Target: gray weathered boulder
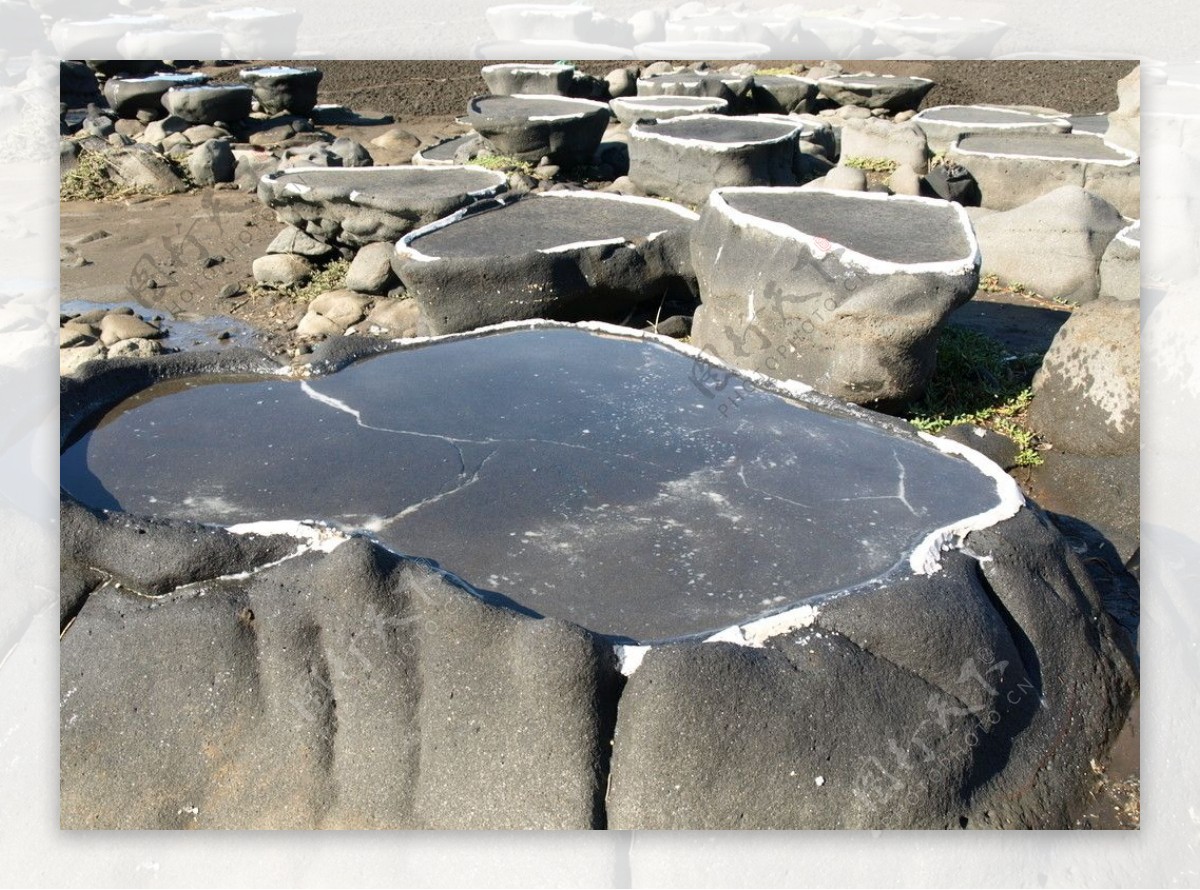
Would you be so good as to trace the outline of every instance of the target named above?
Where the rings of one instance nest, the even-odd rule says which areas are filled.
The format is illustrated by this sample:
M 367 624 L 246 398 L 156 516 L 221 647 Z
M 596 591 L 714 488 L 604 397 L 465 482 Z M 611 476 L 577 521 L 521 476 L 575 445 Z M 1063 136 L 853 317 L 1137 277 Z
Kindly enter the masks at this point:
M 754 109 L 752 91 L 754 81 L 751 76 L 727 75 L 704 72 L 685 71 L 641 76 L 637 82 L 637 96 L 680 96 L 718 98 L 725 100 L 731 113 L 743 113 Z
M 781 114 L 811 112 L 817 95 L 816 83 L 810 79 L 793 75 L 768 75 L 754 74 L 751 93 L 756 111 L 763 113 L 777 113 Z
M 253 93 L 248 86 L 241 84 L 204 84 L 192 86 L 173 87 L 163 94 L 162 103 L 171 114 L 193 124 L 234 123 L 248 118 L 251 112 Z
M 311 67 L 266 66 L 243 69 L 240 73 L 241 79 L 252 88 L 254 97 L 265 112 L 269 114 L 288 113 L 298 115 L 308 115 L 317 104 L 318 90 L 323 74 L 319 69 Z
M 703 202 L 714 188 L 730 186 L 770 185 L 786 186 L 796 184 L 795 159 L 799 139 L 804 130 L 803 123 L 772 117 L 736 117 L 706 114 L 679 117 L 667 120 L 636 123 L 629 128 L 630 179 L 645 192 L 697 205 Z
M 567 96 L 571 94 L 576 69 L 573 65 L 562 64 L 502 63 L 484 66 L 480 73 L 491 95 L 531 94 Z
M 996 276 L 1005 285 L 1020 284 L 1041 295 L 1081 303 L 1095 299 L 1100 289 L 1100 261 L 1111 240 L 1124 226 L 1124 221 L 1115 208 L 1101 198 L 1076 186 L 1067 185 L 1015 209 L 983 215 L 975 225 L 983 257 L 983 274 Z
M 335 250 L 330 244 L 312 237 L 302 230 L 289 224 L 274 238 L 267 248 L 267 254 L 294 254 L 317 260 L 323 259 L 330 256 Z
M 1140 162 L 1136 154 L 1107 142 L 1099 136 L 1083 133 L 1057 134 L 1031 133 L 1011 134 L 977 134 L 961 137 L 948 149 L 947 159 L 968 169 L 978 182 L 982 197 L 982 206 L 1007 211 L 1066 185 L 1079 186 L 1104 198 L 1123 214 L 1132 218 L 1140 218 Z
M 270 254 L 255 259 L 252 265 L 253 276 L 258 283 L 273 287 L 284 288 L 300 285 L 311 279 L 313 272 L 313 266 L 305 257 L 290 254 Z
M 1118 232 L 1105 250 L 1100 263 L 1099 272 L 1100 280 L 1099 293 L 1100 297 L 1109 297 L 1119 300 L 1140 300 L 1140 221 L 1136 221 Z
M 443 334 L 468 330 L 503 321 L 532 318 L 620 320 L 636 304 L 674 289 L 693 293 L 694 283 L 688 256 L 688 236 L 697 216 L 686 209 L 664 202 L 609 193 L 563 190 L 534 193 L 516 200 L 491 202 L 462 210 L 448 219 L 405 236 L 395 248 L 394 269 L 421 310 L 422 333 Z
M 912 118 L 912 122 L 920 127 L 927 137 L 930 150 L 935 153 L 944 152 L 963 135 L 975 133 L 1066 133 L 1071 131 L 1071 124 L 1065 117 L 1035 113 L 1012 107 L 984 105 L 947 105 L 923 109 Z
M 509 96 L 486 96 L 473 98 L 469 104 L 467 117 L 470 124 L 497 153 L 533 163 L 546 156 L 553 164 L 569 166 L 589 163 L 598 148 L 611 116 L 607 104 L 589 100 L 545 95 L 520 94 Z
M 693 343 L 739 367 L 802 382 L 823 392 L 861 404 L 902 406 L 920 396 L 933 371 L 937 336 L 948 314 L 971 298 L 978 284 L 980 255 L 973 230 L 961 206 L 943 201 L 870 192 L 836 192 L 806 187 L 794 189 L 746 188 L 721 189 L 712 193 L 693 234 L 691 253 L 703 301 L 693 320 Z
M 104 158 L 109 175 L 116 181 L 124 186 L 151 193 L 162 194 L 181 193 L 187 191 L 188 185 L 162 156 L 142 145 L 135 145 L 123 148 L 115 148 L 105 153 Z
M 842 106 L 855 106 L 871 109 L 881 108 L 893 112 L 917 109 L 927 93 L 935 86 L 934 81 L 925 78 L 884 75 L 841 74 L 817 79 L 817 88 L 823 96 Z
M 233 182 L 235 177 L 236 163 L 230 143 L 224 139 L 209 139 L 188 152 L 187 162 L 190 175 L 197 184 L 204 185 Z
M 918 173 L 927 173 L 930 153 L 923 130 L 911 122 L 896 124 L 880 119 L 870 118 L 863 120 L 846 120 L 841 130 L 841 154 L 843 161 L 851 158 L 887 160 L 910 168 Z
M 1029 415 L 1031 426 L 1057 448 L 1080 455 L 1105 456 L 1138 452 L 1140 439 L 1140 314 L 1138 302 L 1103 299 L 1077 309 L 1059 331 L 1034 381 L 1034 396 Z
M 357 252 L 347 272 L 345 286 L 350 290 L 366 294 L 385 294 L 397 283 L 391 264 L 393 245 L 387 242 L 377 242 L 365 245 Z
M 1141 95 L 1140 64 L 1117 84 L 1118 108 L 1108 116 L 1108 126 L 1104 134 L 1105 139 L 1111 143 L 1136 153 L 1140 153 L 1140 99 Z
M 475 167 L 338 167 L 292 168 L 265 175 L 258 184 L 259 199 L 275 210 L 280 221 L 296 226 L 317 239 L 349 248 L 379 241 L 394 242 L 412 229 L 434 222 L 482 198 L 493 197 L 507 188 L 504 174 Z

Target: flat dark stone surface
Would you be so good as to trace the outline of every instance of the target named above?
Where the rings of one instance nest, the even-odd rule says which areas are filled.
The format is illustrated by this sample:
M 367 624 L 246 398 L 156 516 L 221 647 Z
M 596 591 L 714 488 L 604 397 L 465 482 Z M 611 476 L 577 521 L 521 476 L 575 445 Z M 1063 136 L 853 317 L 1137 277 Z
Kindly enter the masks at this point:
M 579 101 L 566 98 L 524 98 L 516 96 L 487 96 L 473 99 L 469 107 L 470 114 L 488 120 L 500 122 L 508 121 L 516 122 L 538 117 L 556 117 L 579 116 L 595 112 L 597 108 Z
M 1051 117 L 1036 115 L 1020 111 L 985 108 L 974 106 L 948 106 L 929 110 L 920 115 L 918 121 L 927 121 L 935 123 L 988 124 L 1047 124 L 1055 119 Z
M 639 129 L 651 133 L 678 138 L 729 144 L 763 142 L 779 139 L 798 129 L 787 124 L 733 117 L 716 116 L 712 117 L 685 117 L 640 124 Z
M 497 180 L 494 174 L 481 168 L 475 169 L 452 170 L 413 166 L 369 167 L 311 169 L 283 173 L 274 180 L 276 189 L 282 190 L 285 184 L 292 183 L 323 189 L 336 189 L 348 193 L 354 191 L 376 196 L 438 199 L 497 187 Z
M 421 150 L 421 154 L 425 159 L 452 162 L 455 158 L 455 154 L 460 147 L 466 143 L 478 138 L 477 134 L 472 132 L 448 139 Z
M 409 242 L 413 248 L 429 256 L 440 257 L 468 257 L 516 255 L 573 243 L 611 239 L 643 237 L 652 233 L 689 226 L 692 222 L 669 209 L 637 202 L 599 198 L 530 197 L 513 203 L 466 215 L 460 220 Z
M 891 570 L 931 531 L 996 505 L 995 484 L 970 465 L 862 420 L 832 414 L 748 387 L 734 410 L 723 416 L 709 390 L 697 385 L 695 361 L 660 345 L 564 328 L 498 334 L 409 349 L 362 361 L 332 376 L 306 382 L 257 378 L 195 379 L 159 384 L 114 409 L 61 456 L 63 489 L 92 506 L 225 524 L 268 519 L 323 519 L 366 531 L 400 552 L 430 557 L 477 586 L 503 593 L 530 610 L 569 619 L 601 632 L 647 640 L 713 631 L 813 596 L 867 581 Z
M 815 191 L 774 193 L 729 191 L 722 194 L 727 203 L 736 210 L 787 225 L 800 231 L 881 260 L 902 263 L 938 262 L 966 258 L 970 249 L 957 214 L 951 206 L 940 207 L 905 201 L 868 200 Z
M 623 97 L 620 101 L 627 105 L 651 109 L 670 108 L 696 108 L 698 113 L 703 110 L 712 108 L 715 100 L 711 97 L 664 95 L 655 95 L 651 96 L 639 96 Z
M 963 150 L 994 154 L 1092 160 L 1127 161 L 1128 157 L 1105 144 L 1102 139 L 1087 135 L 1037 133 L 1013 134 L 974 134 L 963 137 L 958 144 Z

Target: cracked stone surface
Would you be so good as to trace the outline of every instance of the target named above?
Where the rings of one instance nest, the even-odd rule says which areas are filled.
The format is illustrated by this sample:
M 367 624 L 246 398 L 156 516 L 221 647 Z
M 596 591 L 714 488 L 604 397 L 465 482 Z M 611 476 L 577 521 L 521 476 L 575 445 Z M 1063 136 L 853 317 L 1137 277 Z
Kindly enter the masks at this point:
M 1140 161 L 1135 153 L 1108 142 L 1103 137 L 1087 133 L 972 133 L 955 140 L 947 152 L 946 159 L 967 168 L 979 183 L 984 208 L 1008 210 L 1029 202 L 1065 185 L 1076 185 L 1102 197 L 1128 218 L 1140 218 Z
M 395 241 L 415 228 L 434 222 L 478 200 L 495 196 L 508 187 L 504 174 L 475 167 L 445 166 L 344 167 L 340 168 L 309 167 L 291 168 L 268 174 L 259 181 L 258 198 L 275 211 L 280 221 L 297 227 L 313 237 L 330 244 L 353 247 L 381 241 Z
M 918 442 L 751 390 L 726 420 L 692 380 L 692 362 L 665 347 L 599 337 L 582 331 L 549 330 L 493 335 L 371 358 L 327 378 L 303 382 L 168 382 L 151 388 L 116 410 L 62 456 L 65 490 L 92 506 L 227 525 L 272 517 L 324 520 L 367 531 L 398 551 L 430 557 L 477 586 L 498 591 L 540 614 L 569 619 L 594 631 L 642 640 L 710 632 L 812 595 L 851 586 L 888 572 L 933 530 L 996 505 L 995 485 L 971 466 Z M 520 391 L 520 411 L 505 395 Z M 457 392 L 453 407 L 438 395 Z
M 498 322 L 531 318 L 621 321 L 636 304 L 667 294 L 694 299 L 695 287 L 687 244 L 696 215 L 679 206 L 651 199 L 594 192 L 561 190 L 530 195 L 516 200 L 484 202 L 404 237 L 396 248 L 392 266 L 421 309 L 421 332 L 436 334 L 460 332 Z
M 343 338 L 314 361 L 315 376 L 288 379 L 266 356 L 240 350 L 109 361 L 62 380 L 61 824 L 67 828 L 542 828 L 1067 827 L 1088 800 L 1092 769 L 1120 726 L 1136 688 L 1131 651 L 1066 542 L 997 468 L 874 414 L 701 360 L 688 348 L 607 327 L 540 324 L 401 347 Z M 391 545 L 291 521 L 226 526 L 239 515 L 265 520 L 325 512 Z M 704 630 L 644 647 L 593 629 L 650 637 Z M 941 521 L 957 527 L 924 549 L 913 541 Z M 431 555 L 482 586 L 476 587 L 428 562 Z

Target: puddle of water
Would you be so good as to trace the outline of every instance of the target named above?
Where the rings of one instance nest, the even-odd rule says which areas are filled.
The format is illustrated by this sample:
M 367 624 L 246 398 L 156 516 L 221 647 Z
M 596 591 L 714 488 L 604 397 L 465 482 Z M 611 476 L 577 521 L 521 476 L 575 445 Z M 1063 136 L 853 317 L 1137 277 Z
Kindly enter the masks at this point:
M 100 309 L 130 308 L 141 317 L 149 319 L 161 318 L 166 334 L 161 341 L 165 347 L 179 350 L 224 348 L 234 346 L 257 348 L 261 346 L 259 330 L 230 316 L 219 316 L 179 319 L 166 310 L 149 308 L 132 301 L 96 303 L 79 299 L 61 303 L 60 312 L 67 314 L 78 314 Z M 221 335 L 228 333 L 228 337 L 220 339 Z
M 697 384 L 694 361 L 660 345 L 564 329 L 511 332 L 421 347 L 364 360 L 330 377 L 302 382 L 274 379 L 193 379 L 159 384 L 117 407 L 61 455 L 62 488 L 93 506 L 227 524 L 266 519 L 318 519 L 365 531 L 399 552 L 429 557 L 479 587 L 500 592 L 538 613 L 566 618 L 597 631 L 649 641 L 713 630 L 812 596 L 869 580 L 895 566 L 930 531 L 995 505 L 995 485 L 966 463 L 862 422 L 826 414 L 759 390 L 740 390 L 738 404 L 723 416 L 709 390 Z M 733 377 L 722 396 L 743 384 Z

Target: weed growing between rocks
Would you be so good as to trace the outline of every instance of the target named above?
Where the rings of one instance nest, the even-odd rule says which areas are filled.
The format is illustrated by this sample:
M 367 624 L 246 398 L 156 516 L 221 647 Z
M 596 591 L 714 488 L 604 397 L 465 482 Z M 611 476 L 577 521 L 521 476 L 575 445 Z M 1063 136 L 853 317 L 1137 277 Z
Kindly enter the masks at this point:
M 60 199 L 65 200 L 87 200 L 96 201 L 115 198 L 135 194 L 138 190 L 120 186 L 110 178 L 107 164 L 102 153 L 84 149 L 79 155 L 75 165 L 62 178 L 60 184 Z
M 534 169 L 531 164 L 511 156 L 490 154 L 482 154 L 466 162 L 467 164 L 505 173 L 520 173 L 526 175 L 532 175 Z
M 310 280 L 304 285 L 292 287 L 272 287 L 261 284 L 250 285 L 247 292 L 256 298 L 265 295 L 281 298 L 293 303 L 306 305 L 320 295 L 330 291 L 343 289 L 351 260 L 343 259 L 335 259 L 314 272 Z
M 1019 447 L 1016 466 L 1035 466 L 1042 463 L 1035 436 L 1026 424 L 1026 413 L 1032 399 L 1031 380 L 1042 359 L 1036 355 L 1015 356 L 1007 353 L 1000 341 L 974 331 L 951 326 L 944 329 L 938 341 L 936 371 L 922 399 L 911 406 L 905 416 L 917 429 L 934 434 L 952 425 L 967 423 L 991 429 L 1009 438 Z
M 850 157 L 841 162 L 844 166 L 853 167 L 872 173 L 889 175 L 895 171 L 898 165 L 895 161 L 884 158 Z

